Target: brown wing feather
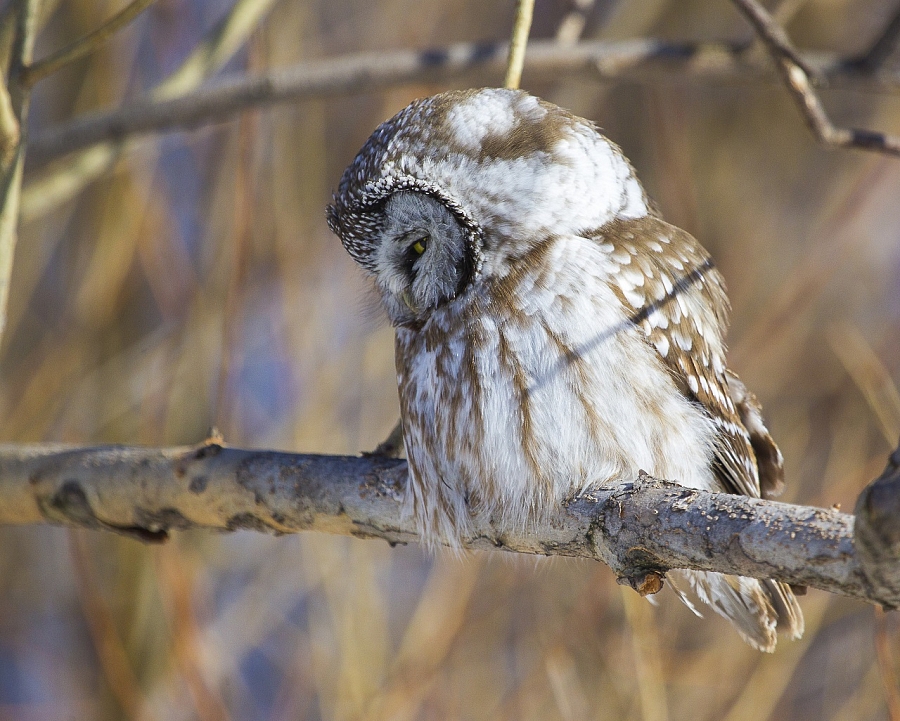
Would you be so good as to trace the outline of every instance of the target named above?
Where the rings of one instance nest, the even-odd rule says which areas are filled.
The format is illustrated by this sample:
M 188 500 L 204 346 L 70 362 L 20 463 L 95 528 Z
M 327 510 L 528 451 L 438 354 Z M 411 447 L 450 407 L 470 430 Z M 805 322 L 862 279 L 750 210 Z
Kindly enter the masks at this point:
M 718 477 L 725 491 L 755 497 L 772 497 L 783 488 L 783 458 L 762 420 L 760 404 L 734 373 L 725 368 L 725 336 L 730 308 L 723 280 L 705 249 L 688 233 L 657 218 L 646 218 L 614 221 L 591 235 L 599 243 L 609 244 L 610 259 L 618 265 L 614 287 L 622 302 L 633 312 L 633 319 L 665 361 L 681 392 L 704 408 L 718 430 L 714 465 Z M 779 629 L 798 639 L 804 630 L 803 614 L 790 588 L 780 581 L 766 580 L 739 593 L 740 579 L 716 574 L 678 572 L 690 581 L 700 595 L 723 603 L 733 596 L 739 606 L 751 599 L 756 610 L 748 614 L 733 610 L 726 613 L 754 646 L 770 652 L 775 647 L 774 634 L 765 619 L 775 617 Z M 732 596 L 726 591 L 733 586 Z
M 655 217 L 614 221 L 593 234 L 597 241 L 612 244 L 610 257 L 619 267 L 614 277 L 621 300 L 634 314 L 633 319 L 665 361 L 681 391 L 704 408 L 717 428 L 715 468 L 724 490 L 754 497 L 761 497 L 757 451 L 744 417 L 750 420 L 760 439 L 760 453 L 766 460 L 767 482 L 781 458 L 761 421 L 758 403 L 734 375 L 726 369 L 724 336 L 727 327 L 729 306 L 723 280 L 705 249 L 688 233 Z
M 749 391 L 737 375 L 729 370 L 727 376 L 729 390 L 743 425 L 747 430 L 757 463 L 761 493 L 763 498 L 774 498 L 781 494 L 784 488 L 784 479 L 783 456 L 763 421 L 761 405 L 755 395 Z

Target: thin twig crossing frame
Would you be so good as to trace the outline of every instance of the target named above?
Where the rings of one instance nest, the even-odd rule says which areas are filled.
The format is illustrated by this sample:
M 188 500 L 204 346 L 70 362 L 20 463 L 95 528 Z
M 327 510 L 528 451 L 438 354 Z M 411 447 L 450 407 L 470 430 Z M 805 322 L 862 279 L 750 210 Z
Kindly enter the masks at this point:
M 808 126 L 819 141 L 830 148 L 853 148 L 900 156 L 900 137 L 868 130 L 841 128 L 834 125 L 829 118 L 820 99 L 812 86 L 821 79 L 792 45 L 785 31 L 757 0 L 732 0 L 737 7 L 754 28 L 771 56 L 778 72 L 794 99 Z
M 532 22 L 534 4 L 534 0 L 519 0 L 509 50 L 507 65 L 507 70 L 504 82 L 504 87 L 510 89 L 518 89 L 520 85 L 526 50 Z

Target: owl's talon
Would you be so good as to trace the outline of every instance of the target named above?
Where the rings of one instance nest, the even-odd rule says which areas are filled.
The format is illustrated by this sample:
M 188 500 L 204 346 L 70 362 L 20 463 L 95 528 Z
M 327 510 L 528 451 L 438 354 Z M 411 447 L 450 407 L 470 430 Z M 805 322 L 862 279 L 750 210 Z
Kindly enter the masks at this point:
M 363 456 L 368 457 L 398 458 L 403 449 L 404 443 L 402 422 L 398 421 L 388 437 L 382 442 L 372 451 L 362 453 Z

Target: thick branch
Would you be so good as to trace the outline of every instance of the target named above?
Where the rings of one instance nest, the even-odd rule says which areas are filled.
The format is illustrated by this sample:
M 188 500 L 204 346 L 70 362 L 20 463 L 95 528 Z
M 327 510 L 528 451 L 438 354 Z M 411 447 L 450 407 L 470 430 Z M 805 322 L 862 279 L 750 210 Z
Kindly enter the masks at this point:
M 305 455 L 228 448 L 209 442 L 198 447 L 162 449 L 124 447 L 0 446 L 0 524 L 52 523 L 115 531 L 147 541 L 163 541 L 169 531 L 194 528 L 290 533 L 307 530 L 383 539 L 392 544 L 417 541 L 416 530 L 401 504 L 407 463 L 397 459 Z M 897 556 L 884 556 L 873 566 L 862 566 L 853 545 L 854 517 L 834 511 L 694 490 L 644 477 L 637 481 L 604 488 L 569 502 L 559 513 L 527 529 L 502 529 L 484 519 L 474 519 L 472 535 L 463 542 L 467 548 L 589 558 L 606 562 L 622 580 L 644 593 L 658 590 L 660 577 L 670 568 L 690 568 L 781 580 L 864 599 L 891 607 L 900 605 L 900 581 L 872 569 L 897 566 Z
M 228 120 L 233 115 L 248 108 L 323 96 L 379 90 L 385 87 L 424 82 L 446 82 L 463 77 L 502 76 L 508 52 L 506 44 L 461 44 L 427 51 L 400 51 L 351 55 L 271 71 L 256 77 L 235 76 L 177 98 L 162 100 L 142 99 L 118 110 L 84 115 L 62 126 L 32 134 L 29 150 L 31 160 L 41 163 L 97 143 Z M 542 76 L 582 72 L 604 79 L 631 78 L 661 72 L 686 74 L 698 79 L 771 76 L 771 69 L 728 45 L 673 43 L 651 40 L 615 42 L 584 42 L 569 46 L 551 41 L 530 42 L 524 64 L 529 73 Z M 832 55 L 804 54 L 805 63 L 833 84 L 867 89 L 893 90 L 900 86 L 900 73 L 861 74 L 853 64 Z

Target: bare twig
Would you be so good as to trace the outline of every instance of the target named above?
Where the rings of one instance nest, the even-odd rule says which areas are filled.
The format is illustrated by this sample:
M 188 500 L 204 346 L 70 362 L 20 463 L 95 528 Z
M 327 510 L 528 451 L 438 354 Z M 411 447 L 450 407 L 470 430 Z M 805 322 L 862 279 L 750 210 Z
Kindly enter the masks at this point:
M 787 35 L 767 11 L 755 0 L 732 0 L 756 31 L 768 50 L 782 79 L 792 94 L 808 126 L 820 142 L 831 148 L 854 148 L 900 156 L 900 137 L 873 131 L 837 127 L 830 121 L 821 101 L 813 88 L 813 83 L 820 80 L 815 68 L 808 64 L 793 47 Z
M 167 100 L 146 99 L 117 110 L 85 115 L 62 126 L 33 134 L 28 156 L 40 164 L 76 150 L 142 134 L 163 132 L 223 121 L 248 108 L 326 96 L 371 91 L 409 83 L 444 82 L 464 77 L 481 77 L 504 73 L 507 45 L 463 44 L 431 50 L 360 54 L 300 64 L 254 77 L 233 76 L 180 97 Z M 584 72 L 603 79 L 638 78 L 660 73 L 688 73 L 697 79 L 713 79 L 766 76 L 766 67 L 742 57 L 738 49 L 720 45 L 702 45 L 646 40 L 615 42 L 592 41 L 565 47 L 553 41 L 530 42 L 525 64 L 530 72 L 552 74 Z M 841 81 L 854 87 L 889 89 L 900 87 L 900 75 L 883 74 L 870 78 L 861 78 L 834 55 L 809 55 L 806 61 L 836 85 Z M 29 185 L 28 194 L 46 197 L 48 188 L 32 191 Z
M 256 77 L 236 76 L 222 79 L 213 85 L 182 96 L 160 101 L 149 100 L 137 101 L 117 111 L 85 115 L 61 128 L 34 135 L 29 152 L 40 162 L 99 143 L 125 139 L 137 135 L 221 121 L 242 110 L 280 102 L 290 102 L 305 97 L 369 90 L 399 83 L 443 78 L 488 65 L 496 71 L 502 68 L 506 48 L 502 45 L 486 47 L 467 44 L 430 54 L 411 51 L 386 54 L 376 53 L 352 56 L 322 63 L 311 63 L 272 71 Z
M 777 23 L 781 28 L 785 28 L 801 8 L 806 4 L 808 0 L 771 0 L 767 5 L 768 10 Z M 750 30 L 753 36 L 753 41 L 747 48 L 747 53 L 754 53 L 759 52 L 764 54 L 768 54 L 764 43 L 760 37 L 751 26 Z
M 191 91 L 229 60 L 271 8 L 276 0 L 236 0 L 228 14 L 208 32 L 196 48 L 174 72 L 149 93 L 149 99 L 158 101 L 173 98 Z M 37 216 L 73 196 L 88 183 L 101 176 L 112 167 L 125 148 L 122 142 L 109 137 L 36 178 L 27 184 L 22 196 L 22 217 L 26 220 Z
M 67 46 L 23 68 L 21 82 L 29 87 L 48 76 L 55 73 L 67 65 L 78 60 L 95 51 L 112 37 L 117 32 L 129 24 L 156 0 L 133 0 L 129 5 L 117 13 L 98 28 Z
M 13 108 L 11 99 L 6 85 L 0 78 L 0 166 L 10 165 L 19 142 L 21 134 L 21 129 L 18 118 Z
M 117 447 L 0 446 L 0 524 L 54 523 L 114 531 L 147 541 L 162 541 L 171 530 L 197 528 L 290 533 L 307 530 L 383 539 L 392 544 L 417 541 L 416 530 L 401 504 L 407 472 L 404 460 L 305 455 L 235 449 L 207 443 L 198 447 L 161 449 Z M 607 563 L 624 583 L 645 594 L 658 591 L 664 574 L 669 568 L 689 568 L 780 580 L 873 601 L 891 607 L 900 605 L 900 587 L 883 566 L 897 567 L 897 558 L 884 555 L 874 566 L 871 559 L 861 560 L 854 547 L 854 517 L 839 512 L 725 494 L 708 493 L 645 477 L 600 489 L 568 502 L 557 514 L 526 527 L 499 528 L 486 518 L 474 518 L 464 547 L 597 559 Z
M 775 58 L 785 58 L 801 68 L 810 78 L 817 79 L 815 69 L 810 65 L 806 61 L 793 46 L 786 32 L 770 13 L 755 0 L 733 0 L 738 8 L 749 21 L 764 44 Z
M 504 84 L 505 88 L 515 89 L 519 88 L 528 40 L 533 16 L 534 0 L 519 0 L 510 43 Z
M 11 149 L 6 147 L 0 167 L 0 338 L 5 327 L 10 283 L 15 250 L 25 150 L 25 121 L 27 117 L 30 97 L 29 88 L 21 83 L 21 72 L 31 61 L 37 24 L 37 0 L 21 0 L 18 7 L 9 82 L 9 94 L 10 108 L 19 130 L 15 145 Z

